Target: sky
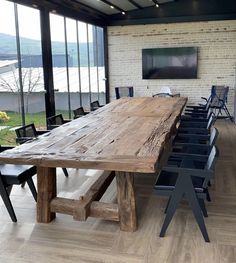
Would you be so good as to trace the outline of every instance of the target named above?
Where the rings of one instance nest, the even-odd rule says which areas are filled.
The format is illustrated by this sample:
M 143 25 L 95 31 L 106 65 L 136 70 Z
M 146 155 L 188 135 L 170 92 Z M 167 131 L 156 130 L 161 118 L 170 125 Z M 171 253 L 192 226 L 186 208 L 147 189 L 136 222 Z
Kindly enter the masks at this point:
M 20 32 L 20 36 L 32 39 L 39 40 L 41 39 L 40 32 L 40 17 L 38 9 L 30 8 L 22 5 L 18 5 L 19 28 Z M 4 0 L 0 0 L 0 33 L 15 35 L 15 33 L 14 3 Z M 52 41 L 64 41 L 64 33 L 63 26 L 64 20 L 62 16 L 52 14 L 50 15 L 51 29 L 52 27 L 51 33 Z M 67 19 L 67 36 L 68 42 L 76 42 L 76 26 L 75 20 Z M 79 22 L 79 42 L 87 42 L 86 26 L 83 22 Z M 89 42 L 93 41 L 92 40 L 92 33 L 91 26 L 89 26 Z

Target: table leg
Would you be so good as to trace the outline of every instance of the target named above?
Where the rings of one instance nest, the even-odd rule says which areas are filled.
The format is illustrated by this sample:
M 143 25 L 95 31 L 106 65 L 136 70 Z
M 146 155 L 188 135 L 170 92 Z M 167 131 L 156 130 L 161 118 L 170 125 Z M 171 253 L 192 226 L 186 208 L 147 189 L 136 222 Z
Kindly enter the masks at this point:
M 37 221 L 41 223 L 48 223 L 53 220 L 56 216 L 56 214 L 51 212 L 50 209 L 50 203 L 53 198 L 56 197 L 57 190 L 56 187 L 56 168 L 38 167 L 37 168 L 37 183 L 38 187 L 37 206 Z
M 120 228 L 121 230 L 126 231 L 132 232 L 136 230 L 137 228 L 136 204 L 135 200 L 134 181 L 134 175 L 133 173 L 123 172 L 116 172 L 117 192 L 117 196 L 119 212 Z

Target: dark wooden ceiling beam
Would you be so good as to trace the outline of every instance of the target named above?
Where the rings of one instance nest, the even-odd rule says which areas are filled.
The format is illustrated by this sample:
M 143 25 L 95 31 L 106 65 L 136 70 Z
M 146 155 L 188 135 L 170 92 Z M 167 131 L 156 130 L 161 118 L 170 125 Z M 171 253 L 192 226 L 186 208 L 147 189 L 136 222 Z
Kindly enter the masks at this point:
M 131 4 L 139 9 L 143 9 L 143 7 L 138 4 L 138 3 L 133 0 L 129 0 L 127 1 L 131 3 Z

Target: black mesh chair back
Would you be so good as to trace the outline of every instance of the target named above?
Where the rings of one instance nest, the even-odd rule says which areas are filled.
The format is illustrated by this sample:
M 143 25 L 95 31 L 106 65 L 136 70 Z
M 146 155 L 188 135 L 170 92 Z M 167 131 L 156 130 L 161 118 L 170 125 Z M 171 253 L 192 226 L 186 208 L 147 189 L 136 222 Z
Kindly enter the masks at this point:
M 52 116 L 48 118 L 47 117 L 47 121 L 48 125 L 60 125 L 64 124 L 64 120 L 62 114 L 57 114 L 59 115 Z
M 85 115 L 89 112 L 85 112 L 83 107 L 80 107 L 74 110 L 73 111 L 74 115 L 74 119 Z
M 38 135 L 34 124 L 33 123 L 26 125 L 19 128 L 15 129 L 16 137 L 17 135 L 16 142 L 21 144 L 27 141 L 32 140 L 32 139 L 37 137 Z
M 222 103 L 227 103 L 227 99 L 229 88 L 230 87 L 224 86 L 212 86 L 211 93 L 211 107 L 221 107 L 222 105 Z
M 98 100 L 96 101 L 91 102 L 90 107 L 91 107 L 91 111 L 93 111 L 101 107 L 103 107 L 103 105 L 100 105 L 99 101 Z
M 115 87 L 115 89 L 116 99 L 120 99 L 122 97 L 133 97 L 134 95 L 134 91 L 132 86 L 127 86 L 123 87 Z
M 34 124 L 32 122 L 31 124 L 23 126 L 19 128 L 18 128 L 15 130 L 17 137 L 37 137 L 37 132 Z

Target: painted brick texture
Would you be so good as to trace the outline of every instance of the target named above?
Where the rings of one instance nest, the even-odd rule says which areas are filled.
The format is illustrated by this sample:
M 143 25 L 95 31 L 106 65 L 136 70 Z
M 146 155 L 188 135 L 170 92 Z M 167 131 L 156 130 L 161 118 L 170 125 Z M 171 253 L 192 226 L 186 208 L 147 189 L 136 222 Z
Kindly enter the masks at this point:
M 181 23 L 161 24 L 130 26 L 117 26 L 108 28 L 109 67 L 109 82 L 111 99 L 115 99 L 114 87 L 119 86 L 133 86 L 134 90 L 135 96 L 149 96 L 159 92 L 162 86 L 168 86 L 172 89 L 173 93 L 178 93 L 189 98 L 189 102 L 199 102 L 201 96 L 209 97 L 211 85 L 226 85 L 230 87 L 227 106 L 232 114 L 233 108 L 236 73 L 236 20 L 228 20 L 226 21 L 194 22 L 190 23 Z M 198 47 L 198 79 L 184 79 L 142 80 L 142 48 L 173 47 L 188 47 Z

